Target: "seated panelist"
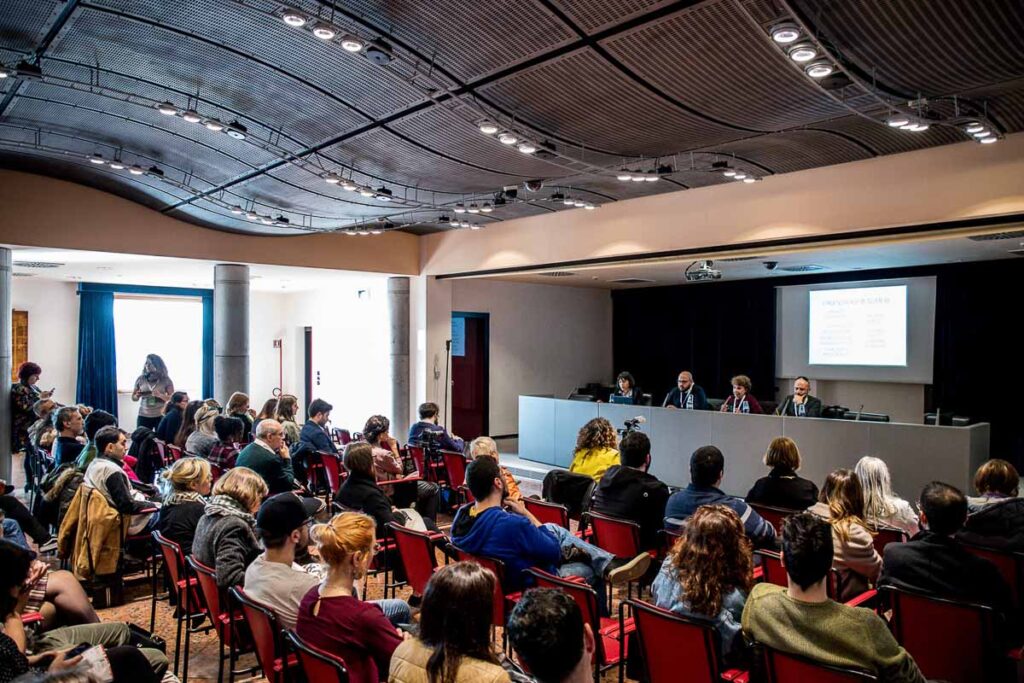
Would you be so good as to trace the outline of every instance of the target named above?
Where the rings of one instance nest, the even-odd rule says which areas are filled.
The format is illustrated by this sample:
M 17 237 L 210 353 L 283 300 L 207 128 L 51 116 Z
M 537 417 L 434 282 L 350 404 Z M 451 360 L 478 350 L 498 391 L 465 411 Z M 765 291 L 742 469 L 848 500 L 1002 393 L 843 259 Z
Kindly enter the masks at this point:
M 752 388 L 752 384 L 750 378 L 744 375 L 739 375 L 731 378 L 732 389 L 732 393 L 721 407 L 721 412 L 744 413 L 763 414 L 763 410 L 757 400 L 750 392 Z
M 793 394 L 787 395 L 774 414 L 798 417 L 821 417 L 822 403 L 820 399 L 809 394 L 810 384 L 808 378 L 801 376 L 794 379 Z
M 677 386 L 668 393 L 663 402 L 662 407 L 693 410 L 707 410 L 707 400 L 705 392 L 700 386 L 695 384 L 692 373 L 688 371 L 682 371 L 677 378 Z
M 632 405 L 640 405 L 642 402 L 642 395 L 640 390 L 636 385 L 634 377 L 628 371 L 622 371 L 617 377 L 617 390 L 611 396 L 619 396 L 631 399 Z

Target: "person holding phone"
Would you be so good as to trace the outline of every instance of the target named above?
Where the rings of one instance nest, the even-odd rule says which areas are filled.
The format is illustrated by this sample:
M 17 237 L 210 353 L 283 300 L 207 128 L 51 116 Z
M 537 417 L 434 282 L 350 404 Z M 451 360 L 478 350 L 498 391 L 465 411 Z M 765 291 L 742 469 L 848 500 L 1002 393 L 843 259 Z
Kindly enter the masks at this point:
M 30 453 L 29 429 L 36 420 L 34 409 L 35 402 L 52 397 L 53 389 L 42 391 L 36 386 L 40 378 L 42 371 L 39 365 L 29 361 L 21 364 L 18 369 L 19 380 L 11 386 L 10 395 L 12 417 L 11 444 L 13 454 L 23 450 Z M 33 478 L 30 459 L 26 457 L 24 462 L 26 478 L 25 491 L 29 491 Z
M 166 365 L 160 356 L 155 354 L 148 354 L 146 358 L 142 374 L 136 380 L 131 397 L 132 401 L 137 402 L 141 401 L 137 421 L 137 427 L 147 427 L 154 430 L 158 427 L 163 415 L 164 408 L 175 392 L 173 383 L 169 377 Z

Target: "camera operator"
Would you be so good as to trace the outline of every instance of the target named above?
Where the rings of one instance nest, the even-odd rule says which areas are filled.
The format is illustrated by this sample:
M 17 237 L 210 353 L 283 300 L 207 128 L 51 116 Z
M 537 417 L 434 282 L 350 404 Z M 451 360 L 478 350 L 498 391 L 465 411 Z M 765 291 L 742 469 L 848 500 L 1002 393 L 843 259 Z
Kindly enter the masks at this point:
M 449 433 L 438 421 L 439 408 L 437 404 L 432 402 L 427 402 L 420 405 L 418 410 L 420 421 L 410 426 L 407 443 L 426 447 L 435 445 L 446 451 L 464 453 L 466 444 L 464 440 Z

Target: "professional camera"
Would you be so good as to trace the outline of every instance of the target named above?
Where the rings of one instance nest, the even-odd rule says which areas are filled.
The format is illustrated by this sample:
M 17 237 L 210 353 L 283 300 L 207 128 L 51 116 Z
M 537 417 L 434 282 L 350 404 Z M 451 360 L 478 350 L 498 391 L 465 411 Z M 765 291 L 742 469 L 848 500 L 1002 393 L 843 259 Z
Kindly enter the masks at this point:
M 635 431 L 639 431 L 639 425 L 646 423 L 646 418 L 639 416 L 625 421 L 623 429 L 618 430 L 621 436 L 624 436 L 629 433 Z

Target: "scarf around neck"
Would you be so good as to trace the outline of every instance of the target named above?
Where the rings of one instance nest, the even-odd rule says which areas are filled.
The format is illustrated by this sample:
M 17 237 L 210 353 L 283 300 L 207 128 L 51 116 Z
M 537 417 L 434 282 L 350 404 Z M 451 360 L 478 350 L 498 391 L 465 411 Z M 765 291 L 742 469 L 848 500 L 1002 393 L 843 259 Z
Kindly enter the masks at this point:
M 207 501 L 205 507 L 205 514 L 213 516 L 235 516 L 240 518 L 244 521 L 251 527 L 255 527 L 255 519 L 252 514 L 242 508 L 241 504 L 236 500 L 229 496 L 221 494 L 212 496 Z
M 198 491 L 186 491 L 182 492 L 172 492 L 166 497 L 163 504 L 165 508 L 175 505 L 179 505 L 190 502 L 196 502 L 205 503 L 203 496 Z

